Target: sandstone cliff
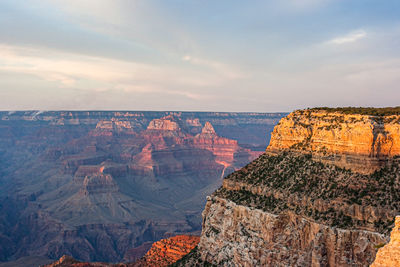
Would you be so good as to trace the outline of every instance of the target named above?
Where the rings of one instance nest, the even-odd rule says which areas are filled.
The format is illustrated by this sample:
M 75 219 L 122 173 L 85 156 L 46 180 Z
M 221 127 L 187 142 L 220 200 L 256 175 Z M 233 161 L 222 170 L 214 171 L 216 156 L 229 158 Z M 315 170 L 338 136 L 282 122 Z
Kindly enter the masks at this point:
M 356 114 L 345 114 L 339 111 L 335 112 L 331 112 L 323 109 L 313 109 L 311 110 L 302 110 L 296 111 L 283 118 L 274 129 L 267 151 L 272 153 L 284 150 L 307 152 L 312 152 L 314 157 L 324 161 L 333 163 L 339 166 L 349 168 L 358 172 L 371 173 L 383 166 L 388 158 L 392 158 L 400 155 L 400 115 L 377 116 Z
M 223 186 L 209 197 L 203 213 L 203 225 L 200 243 L 195 250 L 177 262 L 176 266 L 186 266 L 212 264 L 219 266 L 367 266 L 374 261 L 377 248 L 388 241 L 388 233 L 393 224 L 393 219 L 400 211 L 400 198 L 398 194 L 400 189 L 399 136 L 399 124 L 398 115 L 374 116 L 367 114 L 353 114 L 339 110 L 314 109 L 294 112 L 280 122 L 273 131 L 270 144 L 265 153 L 242 169 L 227 176 L 223 182 Z
M 389 267 L 400 266 L 400 216 L 397 216 L 395 221 L 395 225 L 393 229 L 392 230 L 390 238 L 390 242 L 383 247 L 379 249 L 376 255 L 376 258 L 371 267 Z

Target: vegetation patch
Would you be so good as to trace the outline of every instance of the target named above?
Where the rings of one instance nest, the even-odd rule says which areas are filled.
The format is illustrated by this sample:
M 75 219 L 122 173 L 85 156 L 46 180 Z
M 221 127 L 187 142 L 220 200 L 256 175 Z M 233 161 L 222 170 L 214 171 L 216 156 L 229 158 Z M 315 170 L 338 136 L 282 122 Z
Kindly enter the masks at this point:
M 321 107 L 308 109 L 306 110 L 315 111 L 320 111 L 335 112 L 345 114 L 357 114 L 361 115 L 380 116 L 400 115 L 400 106 L 398 107 L 387 107 L 383 108 L 363 107 L 343 107 L 339 108 Z
M 222 187 L 213 194 L 230 200 L 238 204 L 252 207 L 276 214 L 286 210 L 290 210 L 298 214 L 328 225 L 343 228 L 362 228 L 373 229 L 385 234 L 389 229 L 393 221 L 387 219 L 385 213 L 374 221 L 370 219 L 360 220 L 352 216 L 351 210 L 357 208 L 362 211 L 365 207 L 377 208 L 394 215 L 400 211 L 400 167 L 397 161 L 369 175 L 359 174 L 350 170 L 312 160 L 311 154 L 304 154 L 289 152 L 283 152 L 275 156 L 264 154 L 240 170 L 227 176 L 227 180 L 244 185 L 238 191 Z

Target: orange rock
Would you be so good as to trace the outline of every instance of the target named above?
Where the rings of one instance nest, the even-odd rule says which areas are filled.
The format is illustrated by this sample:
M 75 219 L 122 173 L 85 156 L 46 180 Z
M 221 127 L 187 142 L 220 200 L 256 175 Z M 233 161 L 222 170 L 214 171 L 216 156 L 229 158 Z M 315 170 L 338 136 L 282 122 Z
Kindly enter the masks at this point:
M 299 110 L 292 113 L 281 120 L 272 133 L 270 143 L 266 152 L 275 153 L 285 150 L 291 150 L 309 153 L 312 152 L 315 158 L 319 158 L 323 161 L 330 161 L 341 167 L 345 167 L 363 173 L 370 173 L 380 168 L 384 161 L 400 154 L 400 116 L 396 115 L 376 117 L 376 116 L 353 114 L 344 114 L 337 112 L 303 110 Z
M 175 262 L 180 259 L 187 254 L 196 247 L 200 240 L 200 237 L 196 236 L 183 235 L 179 235 L 170 238 L 164 239 L 154 243 L 151 248 L 144 257 L 141 261 L 139 266 L 160 267 L 167 266 Z
M 149 124 L 147 128 L 147 130 L 153 130 L 176 131 L 180 130 L 179 124 L 174 120 L 173 116 L 168 116 L 158 119 L 153 119 Z
M 371 267 L 389 267 L 400 266 L 400 216 L 397 216 L 395 222 L 395 226 L 392 231 L 391 233 L 390 242 L 383 247 L 378 250 L 375 261 L 371 264 Z

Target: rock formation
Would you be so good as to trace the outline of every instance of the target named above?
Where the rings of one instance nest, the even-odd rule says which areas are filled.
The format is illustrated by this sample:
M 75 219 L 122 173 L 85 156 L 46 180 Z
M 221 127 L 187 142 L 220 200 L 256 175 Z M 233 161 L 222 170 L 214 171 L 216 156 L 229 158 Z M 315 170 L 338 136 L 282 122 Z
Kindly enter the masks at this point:
M 205 203 L 205 197 L 221 185 L 223 176 L 243 166 L 256 157 L 266 147 L 265 130 L 269 133 L 283 114 L 233 113 L 90 111 L 28 111 L 0 112 L 0 262 L 35 256 L 44 259 L 57 259 L 66 254 L 84 262 L 116 262 L 141 256 L 144 245 L 180 233 L 199 234 L 201 229 L 201 212 Z
M 178 131 L 181 129 L 180 128 L 179 124 L 174 116 L 169 115 L 169 116 L 164 117 L 159 119 L 155 119 L 150 122 L 147 128 L 147 130 L 152 130 L 171 131 Z
M 390 242 L 378 250 L 377 255 L 376 253 L 376 258 L 371 267 L 387 267 L 400 266 L 400 216 L 397 216 L 395 220 L 395 225 L 393 229 L 392 230 L 390 238 Z
M 123 133 L 128 134 L 135 134 L 132 127 L 130 122 L 125 120 L 120 120 L 113 118 L 110 120 L 102 120 L 97 123 L 96 127 L 90 134 L 94 136 L 111 136 L 114 134 L 119 134 Z
M 137 262 L 137 266 L 161 267 L 165 267 L 177 261 L 194 249 L 199 242 L 200 237 L 196 236 L 179 235 L 169 238 L 160 240 L 154 243 L 151 248 L 142 259 Z
M 285 150 L 308 152 L 312 152 L 315 158 L 319 158 L 324 161 L 329 161 L 339 166 L 349 168 L 358 172 L 367 173 L 372 173 L 384 165 L 387 159 L 400 155 L 400 115 L 377 116 L 356 114 L 345 114 L 339 111 L 333 112 L 322 109 L 313 109 L 309 110 L 301 110 L 291 113 L 280 121 L 277 127 L 273 130 L 271 141 L 268 147 L 268 152 L 277 152 Z
M 323 109 L 295 111 L 280 122 L 273 131 L 271 141 L 265 153 L 242 169 L 227 176 L 223 182 L 223 186 L 207 198 L 207 203 L 203 213 L 203 226 L 200 242 L 196 249 L 176 263 L 176 266 L 188 266 L 210 264 L 221 266 L 367 266 L 374 261 L 377 248 L 388 241 L 388 233 L 393 223 L 393 219 L 400 211 L 400 164 L 398 159 L 399 125 L 398 115 L 388 114 L 374 116 L 367 114 L 353 114 L 346 109 L 329 110 Z

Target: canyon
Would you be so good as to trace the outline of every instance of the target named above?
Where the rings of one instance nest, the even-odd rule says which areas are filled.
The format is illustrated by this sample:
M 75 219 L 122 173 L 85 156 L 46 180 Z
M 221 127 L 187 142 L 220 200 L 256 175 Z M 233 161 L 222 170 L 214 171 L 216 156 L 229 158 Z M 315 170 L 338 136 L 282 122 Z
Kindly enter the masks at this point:
M 172 266 L 354 266 L 368 266 L 374 262 L 378 249 L 388 242 L 390 230 L 394 227 L 390 243 L 378 252 L 377 260 L 374 266 L 395 266 L 398 247 L 398 218 L 395 225 L 393 220 L 400 212 L 400 164 L 399 160 L 400 120 L 398 110 L 388 112 L 382 109 L 355 109 L 349 108 L 337 109 L 318 108 L 296 111 L 281 120 L 272 132 L 271 141 L 265 153 L 243 168 L 226 176 L 221 187 L 208 197 L 203 214 L 203 225 L 200 241 L 197 247 Z
M 132 261 L 143 256 L 152 243 L 166 237 L 183 234 L 201 234 L 201 214 L 207 197 L 222 184 L 222 178 L 247 164 L 263 152 L 273 128 L 285 114 L 281 113 L 170 112 L 129 111 L 17 111 L 0 113 L 0 261 L 17 263 L 19 258 L 38 257 L 55 260 L 67 254 L 80 261 L 91 262 L 113 262 Z

